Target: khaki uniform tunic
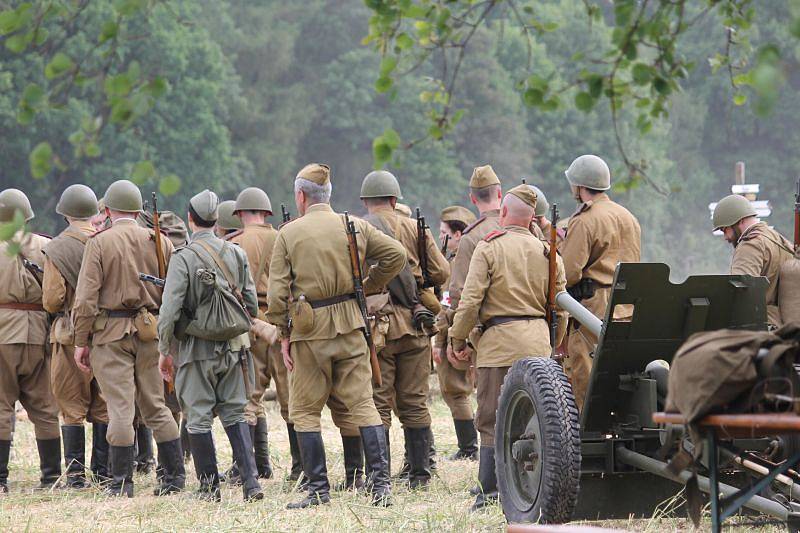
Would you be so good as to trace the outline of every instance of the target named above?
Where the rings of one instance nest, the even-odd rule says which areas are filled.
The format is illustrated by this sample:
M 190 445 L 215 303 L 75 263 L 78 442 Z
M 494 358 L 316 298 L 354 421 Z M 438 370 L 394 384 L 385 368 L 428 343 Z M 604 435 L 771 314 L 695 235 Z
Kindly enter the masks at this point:
M 377 425 L 382 422 L 372 399 L 371 374 L 368 349 L 361 330 L 365 325 L 356 301 L 352 299 L 312 310 L 313 322 L 308 331 L 288 330 L 289 301 L 298 302 L 302 294 L 311 302 L 352 293 L 354 289 L 343 216 L 334 212 L 328 204 L 317 204 L 308 208 L 305 215 L 283 226 L 277 237 L 270 265 L 267 320 L 279 327 L 282 337 L 290 339 L 294 368 L 289 380 L 289 417 L 298 432 L 320 431 L 320 414 L 330 395 L 334 395 L 349 411 L 352 424 L 358 427 Z M 377 292 L 399 273 L 407 259 L 403 246 L 362 220 L 352 219 L 358 233 L 356 238 L 361 260 L 376 261 L 368 273 L 364 288 L 369 292 Z
M 592 279 L 596 284 L 596 291 L 593 297 L 582 301 L 583 305 L 599 318 L 603 319 L 610 296 L 610 289 L 617 264 L 621 262 L 639 262 L 641 255 L 641 231 L 638 220 L 626 209 L 613 201 L 603 192 L 595 196 L 593 200 L 582 204 L 570 220 L 561 252 L 563 258 L 568 287 L 575 285 L 582 279 Z M 565 370 L 570 379 L 578 407 L 582 410 L 592 366 L 591 354 L 598 339 L 574 321 L 569 333 L 568 346 L 569 357 L 564 361 Z M 631 306 L 619 306 L 614 312 L 614 319 L 631 318 Z
M 269 224 L 262 225 L 247 225 L 241 232 L 237 232 L 228 240 L 240 246 L 246 252 L 250 272 L 253 277 L 258 297 L 259 309 L 260 313 L 266 313 L 269 282 L 269 263 L 274 245 L 278 232 Z M 251 392 L 251 396 L 245 409 L 245 419 L 249 425 L 255 425 L 259 417 L 266 418 L 266 412 L 261 400 L 270 382 L 271 375 L 270 369 L 275 366 L 270 363 L 270 358 L 280 357 L 279 341 L 272 348 L 264 341 L 251 336 L 251 350 L 255 372 L 255 385 Z M 287 373 L 284 366 L 283 374 Z
M 758 222 L 745 230 L 736 245 L 731 265 L 731 274 L 742 275 L 762 276 L 767 277 L 769 284 L 766 295 L 767 312 L 769 324 L 774 327 L 780 327 L 783 323 L 778 306 L 779 273 L 784 262 L 793 258 L 793 244 L 787 239 L 763 222 Z
M 481 434 L 481 445 L 493 447 L 495 415 L 502 382 L 509 368 L 519 359 L 532 356 L 549 356 L 551 351 L 548 325 L 546 321 L 549 263 L 546 246 L 526 228 L 508 225 L 500 232 L 488 235 L 475 249 L 462 295 L 450 332 L 455 350 L 462 349 L 473 328 L 478 324 L 485 324 L 494 317 L 536 317 L 530 319 L 507 322 L 484 330 L 477 344 L 477 368 L 478 410 L 476 417 L 476 427 Z M 565 290 L 565 275 L 562 261 L 558 257 L 556 291 Z M 566 315 L 563 311 L 558 314 L 558 339 L 563 337 L 566 327 Z
M 481 217 L 463 231 L 456 255 L 451 265 L 451 273 L 449 291 L 452 311 L 457 309 L 469 268 L 473 252 L 480 241 L 489 233 L 501 229 L 499 222 L 500 210 L 492 210 L 481 214 Z
M 12 430 L 12 421 L 15 416 L 15 403 L 20 400 L 34 425 L 36 438 L 43 440 L 60 438 L 57 407 L 52 396 L 49 384 L 49 359 L 44 352 L 47 339 L 47 319 L 44 310 L 40 311 L 0 308 L 0 440 L 11 440 Z M 8 243 L 0 241 L 0 304 L 25 304 L 42 305 L 42 289 L 33 274 L 25 268 L 20 255 L 8 255 Z M 20 252 L 22 256 L 40 265 L 45 261 L 41 249 L 50 240 L 40 235 L 18 233 L 13 240 L 20 244 Z
M 138 273 L 157 275 L 158 271 L 153 231 L 140 227 L 134 219 L 123 218 L 115 221 L 109 229 L 97 233 L 87 241 L 77 286 L 73 314 L 76 347 L 92 345 L 90 360 L 96 378 L 107 402 L 109 421 L 107 439 L 110 445 L 123 447 L 134 445 L 133 421 L 137 405 L 146 426 L 152 430 L 157 443 L 175 440 L 179 435 L 178 427 L 164 401 L 164 390 L 158 367 L 158 351 L 157 340 L 141 341 L 132 317 L 107 317 L 107 311 L 136 311 L 143 308 L 157 315 L 161 302 L 161 289 L 152 284 L 140 282 Z M 174 248 L 168 239 L 161 239 L 165 258 L 168 263 Z
M 427 334 L 417 329 L 413 322 L 411 310 L 399 305 L 393 305 L 390 313 L 385 345 L 378 354 L 383 384 L 374 390 L 374 400 L 384 425 L 390 428 L 393 407 L 404 427 L 419 428 L 431 426 L 431 420 L 427 405 L 431 359 L 430 342 Z M 387 207 L 375 210 L 372 215 L 380 217 L 383 223 L 392 230 L 394 236 L 405 248 L 410 269 L 420 287 L 423 282 L 418 246 L 417 222 Z M 443 285 L 449 274 L 449 264 L 435 243 L 431 232 L 427 230 L 427 250 L 430 278 L 434 284 Z
M 106 404 L 96 380 L 91 373 L 87 375 L 79 369 L 74 359 L 74 339 L 67 343 L 61 343 L 57 340 L 68 338 L 72 329 L 71 310 L 74 304 L 75 288 L 70 285 L 51 259 L 46 256 L 44 264 L 43 287 L 43 306 L 49 313 L 58 314 L 52 325 L 50 332 L 50 340 L 52 347 L 51 372 L 50 381 L 53 395 L 60 411 L 64 425 L 82 425 L 85 421 L 108 424 L 108 416 Z M 94 233 L 94 227 L 87 221 L 76 221 L 53 240 L 53 245 L 60 239 L 74 239 L 73 234 L 86 239 Z M 75 269 L 79 271 L 79 265 L 74 265 Z

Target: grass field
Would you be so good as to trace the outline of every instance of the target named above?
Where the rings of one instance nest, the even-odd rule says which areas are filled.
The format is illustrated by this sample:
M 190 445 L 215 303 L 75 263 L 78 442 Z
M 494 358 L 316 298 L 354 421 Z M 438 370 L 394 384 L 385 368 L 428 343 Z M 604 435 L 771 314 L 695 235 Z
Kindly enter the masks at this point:
M 263 482 L 266 498 L 261 502 L 244 504 L 239 487 L 224 487 L 222 504 L 205 503 L 194 499 L 190 493 L 197 487 L 192 465 L 187 465 L 187 493 L 163 498 L 153 497 L 154 475 L 135 477 L 136 496 L 132 499 L 107 499 L 98 490 L 90 489 L 78 492 L 61 490 L 34 491 L 38 478 L 38 460 L 32 426 L 26 419 L 18 422 L 10 469 L 11 494 L 0 496 L 0 530 L 7 531 L 314 531 L 320 532 L 421 530 L 426 531 L 499 531 L 504 529 L 505 522 L 499 506 L 482 513 L 469 513 L 471 501 L 468 490 L 475 482 L 478 463 L 443 459 L 457 449 L 448 408 L 435 393 L 431 404 L 438 455 L 438 469 L 429 491 L 412 492 L 400 487 L 394 489 L 394 506 L 381 510 L 368 505 L 366 497 L 353 493 L 333 493 L 332 504 L 311 510 L 287 511 L 284 505 L 301 497 L 282 482 L 290 463 L 285 427 L 274 402 L 267 403 L 270 428 L 271 454 L 276 475 L 274 479 Z M 682 518 L 604 522 L 596 525 L 634 531 L 692 531 L 692 524 Z M 332 484 L 343 478 L 341 440 L 327 413 L 323 419 L 329 474 Z M 221 427 L 215 427 L 215 436 L 221 470 L 226 468 L 231 458 L 230 448 Z M 396 424 L 392 430 L 393 468 L 398 470 L 402 449 L 402 430 Z M 765 526 L 759 531 L 785 531 L 780 526 Z M 732 529 L 753 531 L 752 526 Z

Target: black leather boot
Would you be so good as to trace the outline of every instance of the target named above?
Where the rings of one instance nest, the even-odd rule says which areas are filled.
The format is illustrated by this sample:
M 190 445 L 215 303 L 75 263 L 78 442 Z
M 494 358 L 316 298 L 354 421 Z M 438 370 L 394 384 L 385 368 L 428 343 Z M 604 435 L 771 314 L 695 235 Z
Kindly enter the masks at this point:
M 308 480 L 307 488 L 308 492 L 306 497 L 301 501 L 287 505 L 287 509 L 299 509 L 329 503 L 330 499 L 330 488 L 327 473 L 326 457 L 321 432 L 297 432 L 298 439 L 303 465 L 303 471 Z
M 83 424 L 79 425 L 69 425 L 61 426 L 63 445 L 63 449 L 66 478 L 66 486 L 69 488 L 79 489 L 86 488 L 88 485 L 85 474 L 85 430 Z
M 259 479 L 270 479 L 274 476 L 269 456 L 268 431 L 267 420 L 263 417 L 259 417 L 255 426 L 254 437 L 253 441 L 256 465 Z
M 344 482 L 336 485 L 334 490 L 338 491 L 357 490 L 363 488 L 364 484 L 363 473 L 364 475 L 364 460 L 362 444 L 362 439 L 358 436 L 346 436 L 342 435 L 343 453 L 345 476 Z
M 37 447 L 39 455 L 41 475 L 39 488 L 44 489 L 48 489 L 54 486 L 58 481 L 61 475 L 61 438 L 43 440 L 37 439 Z
M 191 449 L 191 454 L 193 458 L 197 477 L 200 483 L 200 487 L 196 494 L 201 500 L 221 502 L 220 485 L 220 476 L 219 476 L 214 443 L 211 432 L 194 434 L 188 433 L 188 438 Z
M 180 431 L 181 447 L 183 451 L 184 457 L 184 462 L 189 462 L 191 459 L 191 446 L 185 418 L 182 418 L 180 425 Z
M 478 459 L 478 438 L 473 419 L 465 420 L 461 420 L 453 419 L 459 450 L 448 458 L 451 460 L 470 460 L 474 461 Z
M 111 480 L 105 490 L 106 495 L 111 496 L 125 496 L 132 499 L 134 493 L 133 474 L 134 446 L 115 446 L 109 445 L 110 468 Z
M 136 447 L 135 468 L 137 473 L 149 474 L 156 463 L 154 457 L 152 431 L 143 424 L 140 424 L 136 430 Z
M 391 478 L 391 458 L 390 435 L 390 429 L 384 426 L 384 438 L 386 446 L 386 450 L 387 472 Z
M 9 471 L 8 467 L 10 455 L 11 441 L 7 440 L 0 440 L 0 493 L 8 493 L 8 479 Z
M 287 477 L 287 481 L 296 482 L 294 484 L 299 491 L 305 491 L 307 488 L 308 479 L 303 473 L 303 468 L 301 455 L 297 435 L 294 428 L 294 425 L 287 423 L 287 430 L 289 439 L 290 451 L 292 462 L 291 471 Z
M 92 428 L 92 442 L 91 463 L 90 468 L 92 472 L 93 481 L 96 483 L 105 483 L 110 480 L 109 467 L 109 445 L 107 441 L 107 435 L 108 425 L 104 423 L 93 423 Z
M 247 423 L 242 422 L 224 427 L 232 448 L 234 460 L 236 464 L 242 479 L 243 496 L 245 501 L 262 500 L 264 495 L 260 485 L 256 477 L 257 473 L 250 430 Z
M 391 487 L 388 466 L 388 445 L 382 425 L 359 428 L 363 445 L 365 460 L 366 485 L 369 491 L 373 504 L 377 506 L 391 506 Z
M 406 427 L 404 430 L 410 468 L 408 480 L 410 489 L 414 489 L 426 487 L 429 483 L 431 477 L 430 462 L 430 446 L 429 437 L 430 427 L 416 428 L 410 428 Z
M 471 509 L 472 512 L 482 509 L 499 501 L 499 496 L 495 468 L 495 451 L 494 447 L 480 446 L 480 457 L 478 481 L 481 492 L 477 495 L 476 500 Z
M 433 433 L 431 428 L 429 426 L 428 430 L 429 452 L 429 467 L 431 471 L 435 471 L 437 467 L 436 460 L 436 453 L 434 437 Z
M 174 440 L 161 443 L 157 443 L 159 460 L 162 470 L 162 474 L 158 485 L 154 491 L 154 495 L 159 496 L 168 495 L 182 491 L 185 487 L 185 471 L 183 459 L 183 455 L 180 438 Z

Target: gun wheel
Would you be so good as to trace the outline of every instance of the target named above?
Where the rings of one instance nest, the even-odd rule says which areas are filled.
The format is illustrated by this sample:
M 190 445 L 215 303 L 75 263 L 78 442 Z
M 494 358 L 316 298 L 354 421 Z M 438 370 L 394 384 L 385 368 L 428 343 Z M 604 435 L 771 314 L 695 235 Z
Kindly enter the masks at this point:
M 508 522 L 562 523 L 569 520 L 577 502 L 581 462 L 579 417 L 572 390 L 566 376 L 556 361 L 544 357 L 533 357 L 517 361 L 508 372 L 501 391 L 496 420 L 496 471 L 502 507 Z

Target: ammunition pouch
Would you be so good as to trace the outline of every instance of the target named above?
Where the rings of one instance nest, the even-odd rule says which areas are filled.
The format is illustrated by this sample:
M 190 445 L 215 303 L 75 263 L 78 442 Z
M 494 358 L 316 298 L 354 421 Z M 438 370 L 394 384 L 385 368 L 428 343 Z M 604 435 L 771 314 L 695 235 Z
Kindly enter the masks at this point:
M 590 278 L 582 278 L 579 282 L 572 286 L 567 288 L 568 294 L 578 301 L 586 300 L 593 297 L 599 284 L 594 280 Z
M 376 351 L 380 351 L 386 344 L 386 338 L 389 328 L 389 314 L 393 314 L 392 302 L 389 292 L 382 293 L 371 295 L 366 298 L 367 306 L 367 314 L 370 318 L 370 323 L 366 326 L 370 328 L 373 341 Z
M 145 342 L 149 342 L 158 339 L 157 322 L 156 317 L 145 308 L 140 308 L 133 319 L 135 328 L 140 341 Z
M 301 296 L 293 305 L 291 309 L 291 318 L 293 330 L 302 335 L 309 333 L 313 330 L 314 322 L 314 314 L 313 307 L 305 297 Z

